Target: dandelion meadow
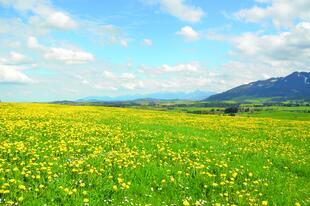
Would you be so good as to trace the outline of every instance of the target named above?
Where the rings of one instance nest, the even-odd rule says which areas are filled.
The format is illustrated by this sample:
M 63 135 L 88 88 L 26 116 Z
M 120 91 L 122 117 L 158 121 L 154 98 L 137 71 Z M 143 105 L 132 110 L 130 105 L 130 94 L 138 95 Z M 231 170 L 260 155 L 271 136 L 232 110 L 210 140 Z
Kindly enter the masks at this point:
M 47 104 L 24 104 L 2 103 L 0 107 L 0 204 L 5 205 L 147 205 L 217 205 L 310 205 L 310 132 L 309 121 L 280 120 L 265 118 L 219 116 L 220 115 L 197 115 L 181 113 L 120 108 L 51 105 Z

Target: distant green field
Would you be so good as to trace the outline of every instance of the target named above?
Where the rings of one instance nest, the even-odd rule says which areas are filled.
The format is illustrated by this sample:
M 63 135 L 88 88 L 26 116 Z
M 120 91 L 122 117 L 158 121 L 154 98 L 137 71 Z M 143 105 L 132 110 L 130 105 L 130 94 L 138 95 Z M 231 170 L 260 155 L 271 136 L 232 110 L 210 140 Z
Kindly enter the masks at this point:
M 238 114 L 242 116 L 259 117 L 272 118 L 279 119 L 298 120 L 306 121 L 310 120 L 310 107 L 262 107 L 264 108 L 260 108 L 260 111 L 249 112 L 245 112 Z
M 310 106 L 300 106 L 296 107 L 280 106 L 270 106 L 262 107 L 264 106 L 257 107 L 250 104 L 241 105 L 240 110 L 236 115 L 240 116 L 268 118 L 281 119 L 295 120 L 306 121 L 310 120 Z M 182 106 L 176 106 L 172 103 L 168 106 L 156 106 L 158 107 L 150 106 L 140 106 L 132 107 L 139 109 L 158 110 L 174 112 L 180 112 L 198 114 L 206 114 L 223 115 L 225 108 L 223 107 L 198 107 L 193 104 L 193 106 L 190 105 L 186 107 Z M 249 112 L 245 112 L 244 109 L 249 109 Z
M 0 204 L 5 205 L 117 205 L 135 205 L 140 206 L 175 205 L 194 206 L 205 205 L 224 206 L 241 205 L 282 205 L 310 205 L 310 129 L 308 121 L 294 121 L 289 119 L 259 118 L 237 116 L 209 115 L 201 115 L 176 112 L 90 106 L 75 106 L 32 104 L 2 104 L 0 106 Z

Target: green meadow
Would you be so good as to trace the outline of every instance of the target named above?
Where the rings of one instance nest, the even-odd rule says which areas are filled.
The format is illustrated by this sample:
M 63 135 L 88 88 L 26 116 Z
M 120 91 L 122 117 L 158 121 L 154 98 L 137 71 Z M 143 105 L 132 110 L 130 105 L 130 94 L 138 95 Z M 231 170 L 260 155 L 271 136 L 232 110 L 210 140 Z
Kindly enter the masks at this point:
M 0 204 L 5 205 L 137 205 L 145 206 L 168 205 L 213 205 L 217 206 L 240 205 L 296 205 L 310 205 L 310 126 L 308 108 L 292 108 L 288 110 L 273 108 L 273 110 L 264 109 L 259 112 L 237 114 L 237 116 L 194 114 L 189 113 L 95 106 L 79 106 L 40 104 L 18 104 L 0 103 Z

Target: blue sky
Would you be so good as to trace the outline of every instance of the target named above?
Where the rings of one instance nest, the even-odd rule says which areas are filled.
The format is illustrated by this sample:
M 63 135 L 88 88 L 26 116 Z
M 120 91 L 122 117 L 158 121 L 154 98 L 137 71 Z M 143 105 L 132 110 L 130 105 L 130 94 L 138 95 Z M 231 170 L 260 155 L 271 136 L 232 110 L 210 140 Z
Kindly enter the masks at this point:
M 187 92 L 198 90 L 220 92 L 238 85 L 260 79 L 286 75 L 294 71 L 310 71 L 309 63 L 310 55 L 310 1 L 306 0 L 291 1 L 287 0 L 244 0 L 240 1 L 222 0 L 217 1 L 205 0 L 117 0 L 113 1 L 103 0 L 0 0 L 0 94 L 0 100 L 5 101 L 32 101 L 73 100 L 88 96 L 115 96 L 129 94 L 142 94 L 163 91 L 182 91 Z

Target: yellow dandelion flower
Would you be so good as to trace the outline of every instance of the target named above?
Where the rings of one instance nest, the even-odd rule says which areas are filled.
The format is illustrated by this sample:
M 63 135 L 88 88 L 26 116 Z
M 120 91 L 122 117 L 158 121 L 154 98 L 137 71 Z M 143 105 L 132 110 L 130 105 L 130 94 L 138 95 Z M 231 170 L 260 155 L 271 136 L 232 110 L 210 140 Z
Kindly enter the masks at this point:
M 190 206 L 190 202 L 189 204 L 188 200 L 184 200 L 183 202 L 183 206 Z
M 22 190 L 26 190 L 26 186 L 22 185 L 19 185 L 18 188 Z
M 112 187 L 114 191 L 118 191 L 116 190 L 118 189 L 116 185 L 112 185 L 114 186 Z

